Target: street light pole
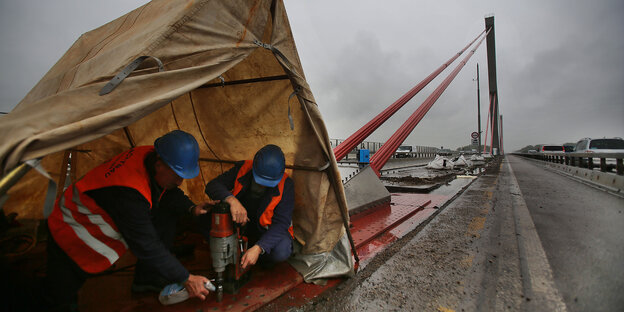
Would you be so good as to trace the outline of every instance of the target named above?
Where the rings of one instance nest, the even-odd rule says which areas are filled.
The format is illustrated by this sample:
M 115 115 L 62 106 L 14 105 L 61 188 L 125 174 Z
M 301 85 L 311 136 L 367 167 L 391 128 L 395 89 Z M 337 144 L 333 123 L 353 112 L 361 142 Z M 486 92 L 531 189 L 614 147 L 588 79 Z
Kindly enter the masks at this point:
M 477 90 L 478 118 L 478 148 L 480 152 L 481 148 L 481 128 L 480 109 L 480 91 L 479 72 L 479 65 L 477 62 Z

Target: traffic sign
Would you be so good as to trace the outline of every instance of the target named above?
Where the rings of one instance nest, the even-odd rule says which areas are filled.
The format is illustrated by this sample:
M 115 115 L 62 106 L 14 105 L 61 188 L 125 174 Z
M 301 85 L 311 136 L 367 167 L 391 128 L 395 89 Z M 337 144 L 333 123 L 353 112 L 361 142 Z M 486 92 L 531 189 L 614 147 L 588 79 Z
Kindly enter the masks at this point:
M 472 139 L 472 145 L 478 145 L 478 139 L 474 138 L 476 139 Z
M 472 132 L 471 134 L 471 138 L 476 139 L 477 139 L 479 135 L 478 132 Z

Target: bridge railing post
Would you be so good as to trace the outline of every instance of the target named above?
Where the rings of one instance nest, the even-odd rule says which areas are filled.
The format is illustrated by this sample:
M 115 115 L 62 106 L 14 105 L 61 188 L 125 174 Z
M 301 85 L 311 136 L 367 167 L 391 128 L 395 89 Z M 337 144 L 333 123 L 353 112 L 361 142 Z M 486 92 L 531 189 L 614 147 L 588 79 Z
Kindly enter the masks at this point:
M 607 172 L 608 168 L 607 169 L 606 158 L 602 157 L 604 158 L 600 158 L 600 171 L 605 172 Z
M 525 157 L 552 163 L 562 164 L 574 167 L 585 168 L 591 170 L 595 168 L 599 169 L 602 172 L 611 172 L 613 169 L 617 175 L 624 175 L 624 153 L 579 153 L 573 152 L 568 154 L 552 153 L 524 153 L 518 155 Z M 594 162 L 594 159 L 599 159 L 599 162 Z

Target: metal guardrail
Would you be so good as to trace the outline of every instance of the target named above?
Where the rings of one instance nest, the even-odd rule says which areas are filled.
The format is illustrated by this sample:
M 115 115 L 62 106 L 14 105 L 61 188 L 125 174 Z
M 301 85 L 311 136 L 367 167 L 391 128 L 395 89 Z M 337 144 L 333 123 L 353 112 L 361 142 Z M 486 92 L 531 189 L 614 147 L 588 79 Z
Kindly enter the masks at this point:
M 616 175 L 624 175 L 624 153 L 562 153 L 544 152 L 542 153 L 513 153 L 516 155 L 545 161 L 554 163 L 563 164 L 570 166 L 592 169 L 595 168 L 600 168 L 600 171 L 605 172 L 615 169 Z M 594 160 L 599 159 L 597 164 Z M 608 159 L 610 163 L 606 163 Z M 613 164 L 613 160 L 615 160 L 615 164 Z

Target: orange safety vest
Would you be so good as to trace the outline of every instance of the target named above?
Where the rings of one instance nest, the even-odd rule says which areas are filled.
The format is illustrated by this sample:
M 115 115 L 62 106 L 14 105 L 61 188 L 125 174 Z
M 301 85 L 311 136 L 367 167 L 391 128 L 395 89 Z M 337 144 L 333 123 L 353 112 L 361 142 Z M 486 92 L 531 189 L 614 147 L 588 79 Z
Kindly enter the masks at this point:
M 50 231 L 58 245 L 87 273 L 97 273 L 106 270 L 124 254 L 128 248 L 126 243 L 113 221 L 105 210 L 98 206 L 92 198 L 84 193 L 88 191 L 113 186 L 119 186 L 128 187 L 139 191 L 152 207 L 150 180 L 149 175 L 144 165 L 144 160 L 148 153 L 154 151 L 154 146 L 143 146 L 133 148 L 118 155 L 88 172 L 84 177 L 77 182 L 69 186 L 61 197 L 57 199 L 52 212 L 48 219 L 48 224 Z
M 260 217 L 259 222 L 261 226 L 267 229 L 272 222 L 272 219 L 274 212 L 275 207 L 278 205 L 282 198 L 284 187 L 285 182 L 289 175 L 285 173 L 277 186 L 279 191 L 279 195 L 273 197 L 268 205 Z M 248 173 L 253 169 L 253 160 L 246 160 L 239 170 L 236 178 L 233 190 L 231 191 L 234 196 L 238 195 L 244 186 L 239 182 L 239 179 Z M 292 238 L 294 238 L 293 226 L 291 225 L 288 230 Z

